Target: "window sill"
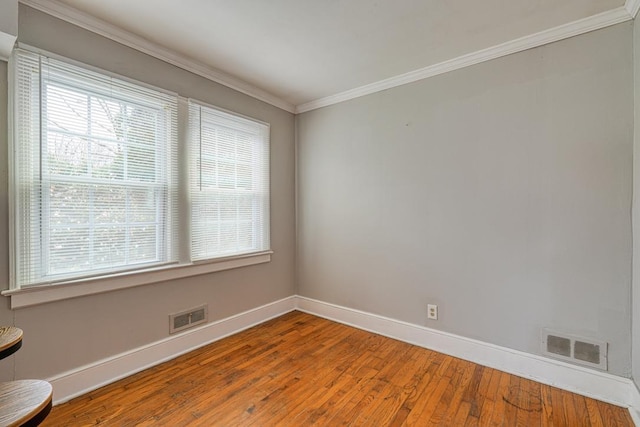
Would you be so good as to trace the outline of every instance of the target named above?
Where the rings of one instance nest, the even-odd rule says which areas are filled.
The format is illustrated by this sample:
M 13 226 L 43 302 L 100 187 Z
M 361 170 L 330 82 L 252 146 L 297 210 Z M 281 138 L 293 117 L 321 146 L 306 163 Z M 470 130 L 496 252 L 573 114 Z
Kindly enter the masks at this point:
M 1 294 L 11 298 L 11 308 L 14 309 L 61 300 L 101 293 L 138 286 L 210 273 L 252 265 L 270 262 L 272 250 L 258 253 L 230 257 L 214 261 L 182 265 L 175 265 L 121 274 L 104 276 L 76 281 L 3 291 Z

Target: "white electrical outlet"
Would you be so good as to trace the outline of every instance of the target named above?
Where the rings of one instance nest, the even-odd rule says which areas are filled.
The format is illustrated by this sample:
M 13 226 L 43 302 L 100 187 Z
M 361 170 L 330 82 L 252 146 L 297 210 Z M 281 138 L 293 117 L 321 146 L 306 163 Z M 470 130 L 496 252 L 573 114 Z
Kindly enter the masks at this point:
M 427 309 L 428 307 L 428 319 L 438 320 L 438 306 L 434 304 L 428 304 Z

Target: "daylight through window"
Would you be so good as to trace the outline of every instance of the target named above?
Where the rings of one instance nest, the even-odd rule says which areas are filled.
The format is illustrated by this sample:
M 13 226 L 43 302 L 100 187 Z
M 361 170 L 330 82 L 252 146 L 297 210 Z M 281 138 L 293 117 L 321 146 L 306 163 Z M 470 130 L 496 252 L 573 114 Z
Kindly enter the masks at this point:
M 12 173 L 13 211 L 12 286 L 18 288 L 175 264 L 251 253 L 269 249 L 269 126 L 191 102 L 189 106 L 190 143 L 178 141 L 178 101 L 177 96 L 88 70 L 24 50 L 17 50 L 14 56 L 14 127 Z M 177 219 L 184 214 L 191 219 L 191 235 L 181 235 Z M 189 206 L 178 206 L 179 188 L 188 188 Z M 181 238 L 191 240 L 190 254 L 179 253 Z M 179 164 L 188 164 L 190 171 L 179 171 Z M 190 148 L 179 154 L 180 145 Z M 189 156 L 181 163 L 179 155 Z
M 189 107 L 191 150 L 191 170 L 190 188 L 192 208 L 191 216 L 192 240 L 192 259 L 197 260 L 265 250 L 269 247 L 269 126 L 265 124 L 226 113 L 222 111 L 192 102 Z

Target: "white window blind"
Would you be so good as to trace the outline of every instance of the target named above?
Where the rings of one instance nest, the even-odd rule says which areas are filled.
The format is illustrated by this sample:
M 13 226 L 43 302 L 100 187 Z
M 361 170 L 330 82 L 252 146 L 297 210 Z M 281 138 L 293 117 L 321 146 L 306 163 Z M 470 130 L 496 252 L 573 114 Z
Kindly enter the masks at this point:
M 171 263 L 178 259 L 176 239 L 177 197 L 177 100 L 175 96 L 85 69 L 27 51 L 19 50 L 14 54 L 14 134 L 12 152 L 12 188 L 14 193 L 13 274 L 14 287 L 56 282 Z
M 191 101 L 189 106 L 191 231 L 191 256 L 193 261 L 224 257 L 268 250 L 270 245 L 269 234 L 269 125 L 234 115 Z

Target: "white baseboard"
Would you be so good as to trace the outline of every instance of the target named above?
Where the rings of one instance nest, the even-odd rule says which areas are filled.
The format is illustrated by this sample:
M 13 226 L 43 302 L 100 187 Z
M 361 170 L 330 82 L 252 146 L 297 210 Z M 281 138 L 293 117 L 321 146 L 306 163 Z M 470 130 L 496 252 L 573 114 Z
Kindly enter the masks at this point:
M 90 364 L 58 375 L 48 380 L 52 385 L 54 393 L 54 404 L 59 404 L 113 382 L 183 354 L 271 319 L 282 315 L 295 309 L 296 297 L 292 296 L 244 312 L 185 332 Z
M 295 301 L 298 310 L 426 348 L 539 382 L 624 407 L 640 408 L 640 394 L 631 380 L 591 369 L 499 346 L 378 315 L 298 296 Z M 638 405 L 633 405 L 632 396 L 632 387 L 638 395 Z M 635 410 L 631 409 L 632 417 Z
M 603 401 L 629 408 L 630 413 L 636 425 L 640 426 L 640 392 L 631 380 L 591 369 L 511 349 L 389 318 L 300 296 L 292 296 L 158 341 L 49 378 L 54 390 L 54 404 L 59 404 L 153 366 L 296 309 L 314 315 L 477 363 L 486 366 Z

